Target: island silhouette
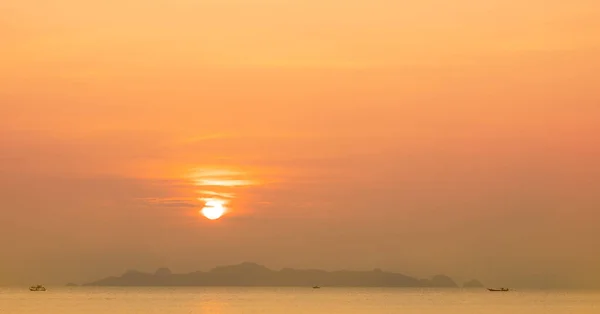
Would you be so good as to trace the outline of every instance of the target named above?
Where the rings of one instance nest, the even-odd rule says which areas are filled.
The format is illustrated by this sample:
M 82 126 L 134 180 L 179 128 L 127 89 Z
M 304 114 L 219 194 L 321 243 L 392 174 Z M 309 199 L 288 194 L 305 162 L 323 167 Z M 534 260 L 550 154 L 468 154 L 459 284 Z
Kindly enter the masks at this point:
M 240 264 L 216 267 L 207 272 L 199 271 L 182 274 L 174 274 L 167 268 L 160 268 L 154 273 L 147 273 L 131 270 L 118 277 L 114 276 L 84 284 L 84 286 L 290 286 L 302 286 L 311 287 L 317 285 L 323 287 L 419 287 L 452 288 L 460 287 L 450 277 L 443 275 L 437 275 L 429 279 L 420 279 L 398 273 L 388 272 L 378 269 L 370 271 L 328 271 L 312 269 L 296 269 L 286 268 L 276 271 L 259 264 L 250 262 L 245 262 Z

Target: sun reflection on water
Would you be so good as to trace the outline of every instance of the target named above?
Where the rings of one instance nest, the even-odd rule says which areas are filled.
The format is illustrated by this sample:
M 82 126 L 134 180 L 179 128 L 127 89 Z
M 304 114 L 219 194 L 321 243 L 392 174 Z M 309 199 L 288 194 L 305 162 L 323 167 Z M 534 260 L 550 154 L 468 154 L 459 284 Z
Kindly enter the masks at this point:
M 221 314 L 230 313 L 229 309 L 226 303 L 213 300 L 205 300 L 201 303 L 200 308 L 200 313 L 207 314 Z

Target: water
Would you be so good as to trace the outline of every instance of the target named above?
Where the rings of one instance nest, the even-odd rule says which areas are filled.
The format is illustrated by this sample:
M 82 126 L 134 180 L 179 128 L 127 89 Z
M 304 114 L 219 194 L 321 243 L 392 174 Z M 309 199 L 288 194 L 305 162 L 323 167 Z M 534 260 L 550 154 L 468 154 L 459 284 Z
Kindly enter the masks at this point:
M 188 314 L 192 313 L 211 314 L 247 314 L 270 313 L 297 314 L 303 313 L 316 314 L 374 314 L 378 313 L 427 314 L 451 314 L 455 313 L 468 314 L 536 314 L 540 313 L 559 314 L 577 314 L 600 313 L 600 292 L 574 291 L 565 292 L 551 291 L 542 291 L 488 292 L 484 290 L 468 291 L 456 289 L 427 290 L 417 289 L 371 288 L 323 288 L 319 289 L 305 288 L 90 288 L 86 287 L 66 288 L 49 288 L 48 292 L 31 292 L 26 289 L 0 288 L 0 314 L 82 314 L 106 313 L 111 314 Z

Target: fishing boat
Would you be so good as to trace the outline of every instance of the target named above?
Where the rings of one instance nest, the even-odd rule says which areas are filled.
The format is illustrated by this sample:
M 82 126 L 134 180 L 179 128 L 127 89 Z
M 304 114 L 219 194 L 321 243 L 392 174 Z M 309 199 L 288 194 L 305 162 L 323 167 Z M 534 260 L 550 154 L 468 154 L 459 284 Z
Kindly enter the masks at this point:
M 40 285 L 35 285 L 37 286 L 32 286 L 28 289 L 31 291 L 46 291 L 46 288 L 44 286 Z
M 496 289 L 488 288 L 488 291 L 493 292 L 508 292 L 509 290 L 508 288 L 504 288 Z
M 313 289 L 320 289 L 320 286 L 313 286 Z

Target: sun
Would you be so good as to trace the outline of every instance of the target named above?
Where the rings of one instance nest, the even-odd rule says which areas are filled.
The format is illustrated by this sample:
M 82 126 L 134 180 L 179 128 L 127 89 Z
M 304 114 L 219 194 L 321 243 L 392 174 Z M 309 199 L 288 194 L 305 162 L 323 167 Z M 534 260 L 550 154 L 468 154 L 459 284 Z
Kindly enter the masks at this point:
M 221 200 L 213 199 L 207 199 L 204 207 L 201 211 L 202 215 L 204 215 L 207 219 L 211 220 L 215 220 L 218 219 L 224 215 L 226 211 L 226 209 L 224 206 L 225 202 Z

